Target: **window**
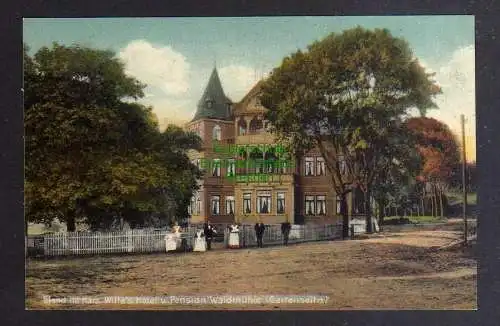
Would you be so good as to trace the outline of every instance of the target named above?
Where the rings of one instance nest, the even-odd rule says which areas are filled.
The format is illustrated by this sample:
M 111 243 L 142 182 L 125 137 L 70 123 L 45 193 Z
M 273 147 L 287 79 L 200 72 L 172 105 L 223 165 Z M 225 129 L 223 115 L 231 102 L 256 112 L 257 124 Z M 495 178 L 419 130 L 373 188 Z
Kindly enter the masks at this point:
M 317 157 L 317 167 L 316 172 L 317 170 L 317 175 L 325 175 L 326 173 L 325 166 L 325 162 L 323 158 L 321 157 Z
M 221 130 L 220 126 L 216 125 L 213 129 L 213 140 L 217 140 L 220 141 L 221 139 Z
M 221 173 L 220 172 L 220 159 L 214 159 L 213 162 L 212 175 L 215 177 L 220 177 Z
M 254 163 L 255 165 L 255 173 L 259 174 L 262 173 L 263 173 L 264 167 L 264 160 L 260 158 L 259 159 L 255 159 Z
M 199 194 L 197 193 L 198 192 L 194 193 L 191 199 L 191 202 L 189 208 L 188 206 L 188 211 L 189 215 L 200 215 L 200 211 L 201 205 L 199 205 L 199 199 L 200 201 Z
M 266 172 L 269 173 L 273 173 L 274 169 L 276 166 L 276 162 L 273 157 L 272 159 L 269 159 L 265 160 Z
M 259 192 L 257 195 L 257 212 L 263 214 L 269 214 L 271 210 L 271 193 L 269 192 Z
M 195 203 L 195 199 L 194 196 L 191 200 L 190 205 L 188 207 L 188 213 L 189 215 L 193 215 Z
M 219 215 L 220 213 L 220 196 L 212 196 L 211 200 L 212 214 L 213 215 Z
M 250 214 L 251 212 L 251 193 L 246 193 L 244 194 L 243 195 L 243 204 L 244 214 Z
M 280 214 L 284 214 L 285 210 L 285 193 L 281 192 L 277 193 L 277 213 Z
M 315 213 L 315 207 L 314 196 L 306 196 L 305 201 L 305 214 L 308 215 L 314 215 Z
M 340 156 L 338 160 L 339 162 L 339 166 L 340 172 L 341 174 L 345 174 L 347 171 L 347 167 L 346 162 L 344 158 L 345 157 Z
M 336 213 L 337 215 L 341 214 L 341 196 L 337 196 L 336 199 Z
M 227 176 L 230 177 L 235 175 L 235 161 L 234 159 L 230 159 L 229 161 L 228 159 L 227 170 Z
M 306 157 L 305 160 L 305 175 L 308 176 L 313 176 L 314 174 L 314 158 L 308 157 Z
M 201 171 L 205 171 L 206 167 L 206 159 L 202 158 L 201 159 L 197 159 L 196 161 L 196 165 Z
M 234 215 L 234 213 L 235 201 L 234 196 L 226 196 L 226 215 Z
M 196 215 L 200 215 L 201 213 L 201 199 L 199 195 L 197 195 L 196 202 L 196 209 L 195 211 Z
M 316 201 L 317 215 L 326 215 L 326 197 L 324 196 L 316 196 Z
M 290 162 L 284 159 L 279 161 L 279 172 L 282 174 L 286 174 L 288 173 L 288 169 L 290 166 Z
M 214 101 L 213 100 L 209 98 L 210 99 L 206 99 L 207 108 L 211 109 L 213 106 Z

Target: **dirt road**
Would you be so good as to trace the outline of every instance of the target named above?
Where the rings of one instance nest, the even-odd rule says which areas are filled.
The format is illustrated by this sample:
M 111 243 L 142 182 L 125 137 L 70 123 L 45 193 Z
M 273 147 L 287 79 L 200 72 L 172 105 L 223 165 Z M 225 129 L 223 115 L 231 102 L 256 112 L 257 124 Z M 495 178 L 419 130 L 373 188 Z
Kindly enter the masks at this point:
M 477 263 L 471 252 L 460 250 L 434 250 L 439 246 L 449 243 L 461 235 L 451 231 L 418 231 L 390 234 L 364 240 L 321 242 L 259 249 L 219 250 L 203 253 L 138 255 L 134 256 L 106 256 L 60 260 L 31 260 L 27 262 L 26 305 L 28 309 L 166 309 L 170 310 L 187 309 L 253 309 L 315 309 L 476 309 Z M 255 305 L 201 304 L 196 305 L 168 304 L 161 305 L 85 304 L 48 304 L 42 300 L 43 295 L 58 297 L 212 295 L 322 295 L 330 297 L 326 304 L 296 303 L 263 303 Z

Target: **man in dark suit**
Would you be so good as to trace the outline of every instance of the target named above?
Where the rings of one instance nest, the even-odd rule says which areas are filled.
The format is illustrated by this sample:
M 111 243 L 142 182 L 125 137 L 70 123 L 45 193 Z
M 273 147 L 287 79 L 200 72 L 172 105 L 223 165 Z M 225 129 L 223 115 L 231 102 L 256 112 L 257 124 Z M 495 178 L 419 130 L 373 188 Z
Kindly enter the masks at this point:
M 207 246 L 207 250 L 211 250 L 211 243 L 213 239 L 213 235 L 215 231 L 215 230 L 208 220 L 207 220 L 204 226 L 204 232 Z
M 265 229 L 265 225 L 261 222 L 260 224 L 256 224 L 255 226 L 257 238 L 257 243 L 258 247 L 262 248 L 263 246 L 263 241 L 262 241 Z
M 259 223 L 257 222 L 254 227 L 255 232 L 257 241 L 257 245 L 259 246 Z
M 289 234 L 291 229 L 291 225 L 288 221 L 281 224 L 281 229 L 283 237 L 284 245 L 287 246 L 288 244 Z

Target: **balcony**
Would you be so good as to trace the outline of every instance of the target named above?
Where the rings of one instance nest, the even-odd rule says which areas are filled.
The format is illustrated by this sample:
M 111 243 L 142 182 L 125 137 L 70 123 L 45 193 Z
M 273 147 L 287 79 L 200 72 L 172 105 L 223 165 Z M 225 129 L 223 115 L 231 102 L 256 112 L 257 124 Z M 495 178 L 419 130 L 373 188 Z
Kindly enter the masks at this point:
M 214 146 L 217 146 L 221 148 L 226 148 L 231 145 L 234 145 L 235 143 L 235 138 L 229 138 L 218 141 L 212 140 L 204 142 L 202 146 L 202 150 L 205 151 L 212 151 L 214 148 Z
M 246 185 L 251 184 L 261 185 L 278 184 L 285 184 L 294 182 L 294 174 L 265 174 L 237 174 L 233 179 L 236 184 L 242 184 Z
M 254 144 L 272 144 L 276 142 L 275 136 L 270 133 L 265 132 L 262 132 L 258 133 L 251 133 L 237 136 L 235 140 L 235 143 L 239 145 Z

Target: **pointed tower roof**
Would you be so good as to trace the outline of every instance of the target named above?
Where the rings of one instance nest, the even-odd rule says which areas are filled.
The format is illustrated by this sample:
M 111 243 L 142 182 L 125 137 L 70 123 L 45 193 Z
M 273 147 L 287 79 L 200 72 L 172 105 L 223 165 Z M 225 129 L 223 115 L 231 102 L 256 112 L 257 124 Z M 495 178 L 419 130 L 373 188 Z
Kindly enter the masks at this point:
M 204 118 L 208 118 L 224 120 L 231 120 L 231 115 L 229 110 L 229 106 L 232 102 L 224 93 L 218 73 L 216 68 L 214 67 L 211 75 L 205 90 L 197 105 L 197 110 L 192 121 L 195 121 Z

